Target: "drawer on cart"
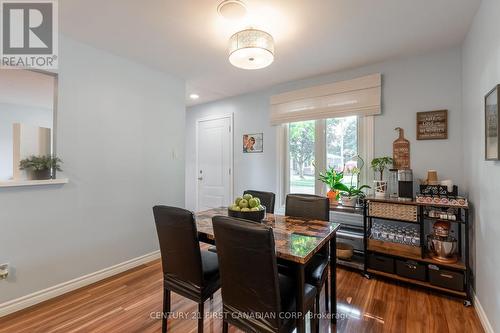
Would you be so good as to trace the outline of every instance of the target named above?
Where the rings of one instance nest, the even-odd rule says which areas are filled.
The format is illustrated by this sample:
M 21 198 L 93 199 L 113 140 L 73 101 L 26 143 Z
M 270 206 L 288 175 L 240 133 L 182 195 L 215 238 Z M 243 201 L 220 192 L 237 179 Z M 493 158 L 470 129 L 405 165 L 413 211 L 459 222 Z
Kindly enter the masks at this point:
M 433 265 L 429 265 L 429 282 L 433 285 L 441 287 L 458 291 L 464 291 L 464 277 L 463 273 L 457 272 L 441 269 Z
M 370 268 L 388 273 L 394 273 L 394 259 L 382 255 L 374 254 L 369 254 L 368 259 L 369 268 Z
M 426 281 L 426 266 L 415 261 L 409 260 L 396 260 L 396 274 L 403 277 L 414 279 L 422 281 Z

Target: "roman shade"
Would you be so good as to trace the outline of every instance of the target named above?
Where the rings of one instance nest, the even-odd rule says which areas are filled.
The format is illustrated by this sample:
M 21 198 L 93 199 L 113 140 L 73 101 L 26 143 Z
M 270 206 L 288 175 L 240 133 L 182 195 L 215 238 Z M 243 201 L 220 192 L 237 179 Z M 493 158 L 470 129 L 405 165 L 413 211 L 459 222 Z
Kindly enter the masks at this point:
M 356 115 L 359 116 L 368 116 L 381 114 L 381 74 L 376 74 L 370 75 L 349 80 L 332 83 L 284 93 L 277 95 L 271 96 L 271 124 L 276 125 L 292 122 L 350 116 Z

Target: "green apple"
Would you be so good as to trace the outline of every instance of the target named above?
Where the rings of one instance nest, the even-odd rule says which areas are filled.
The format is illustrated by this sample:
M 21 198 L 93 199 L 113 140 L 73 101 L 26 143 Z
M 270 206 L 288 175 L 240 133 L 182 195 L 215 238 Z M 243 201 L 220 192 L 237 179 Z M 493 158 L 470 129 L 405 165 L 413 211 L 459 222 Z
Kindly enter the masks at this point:
M 243 194 L 243 199 L 246 199 L 247 201 L 253 198 L 254 197 L 250 194 L 245 194 L 244 196 Z
M 238 205 L 239 205 L 239 203 L 242 199 L 242 197 L 237 197 L 235 200 L 235 204 Z
M 249 205 L 251 208 L 258 207 L 259 205 L 258 200 L 256 198 L 252 198 L 248 200 Z
M 239 210 L 239 206 L 235 204 L 232 205 L 228 208 L 231 210 L 236 210 L 236 206 Z
M 249 205 L 247 200 L 246 199 L 242 199 L 241 201 L 240 199 L 238 206 L 239 204 L 239 207 L 243 209 L 244 208 L 248 208 L 248 204 Z
M 249 212 L 250 210 L 250 209 L 246 207 L 247 208 L 241 208 L 241 212 Z
M 249 210 L 254 211 L 259 211 L 259 208 L 257 207 L 253 207 Z
M 242 209 L 239 207 L 240 206 L 234 205 L 235 206 L 231 208 L 231 210 L 235 211 L 239 211 Z
M 261 205 L 258 206 L 259 210 L 265 210 L 265 207 Z
M 258 205 L 261 205 L 261 201 L 260 198 L 256 197 L 254 198 L 258 201 Z

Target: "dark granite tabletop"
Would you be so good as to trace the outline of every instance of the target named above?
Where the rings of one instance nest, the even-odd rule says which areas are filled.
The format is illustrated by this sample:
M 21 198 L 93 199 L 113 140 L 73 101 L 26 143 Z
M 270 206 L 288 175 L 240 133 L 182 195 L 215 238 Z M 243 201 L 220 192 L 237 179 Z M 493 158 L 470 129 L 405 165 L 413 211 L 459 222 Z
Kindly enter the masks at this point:
M 283 259 L 303 264 L 307 263 L 311 257 L 333 238 L 340 224 L 331 222 L 292 217 L 271 214 L 267 214 L 262 223 L 272 228 L 274 233 L 277 257 Z M 196 214 L 196 220 L 198 233 L 202 234 L 210 239 L 214 239 L 214 234 L 212 224 L 212 217 L 218 215 L 223 216 L 227 216 L 227 208 L 218 208 L 200 212 Z

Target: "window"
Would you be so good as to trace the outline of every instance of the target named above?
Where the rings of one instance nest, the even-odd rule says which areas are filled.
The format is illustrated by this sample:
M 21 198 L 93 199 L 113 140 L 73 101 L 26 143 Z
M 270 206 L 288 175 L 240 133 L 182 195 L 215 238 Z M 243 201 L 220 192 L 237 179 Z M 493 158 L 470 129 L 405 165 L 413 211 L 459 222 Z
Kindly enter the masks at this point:
M 283 138 L 280 165 L 280 169 L 286 172 L 278 172 L 280 179 L 280 200 L 283 205 L 287 193 L 301 193 L 325 195 L 328 190 L 325 185 L 318 180 L 318 174 L 328 167 L 332 167 L 340 171 L 342 170 L 362 167 L 362 172 L 359 176 L 359 183 L 368 184 L 369 176 L 367 161 L 370 161 L 373 155 L 373 117 L 348 116 L 344 117 L 288 123 L 282 126 L 283 132 L 279 137 Z M 343 181 L 347 184 L 357 185 L 358 179 L 347 172 Z
M 288 145 L 289 157 L 289 193 L 300 193 L 315 194 L 315 172 L 314 168 L 315 146 L 315 121 L 304 121 L 302 122 L 290 123 L 288 131 L 289 135 Z
M 356 157 L 358 154 L 358 119 L 355 115 L 350 117 L 326 119 L 326 151 L 327 155 L 326 162 L 326 167 L 328 168 L 332 167 L 337 170 L 341 171 L 345 169 L 350 170 L 354 167 L 359 167 Z M 343 182 L 349 184 L 356 184 L 357 178 L 350 173 L 346 173 L 344 176 Z

